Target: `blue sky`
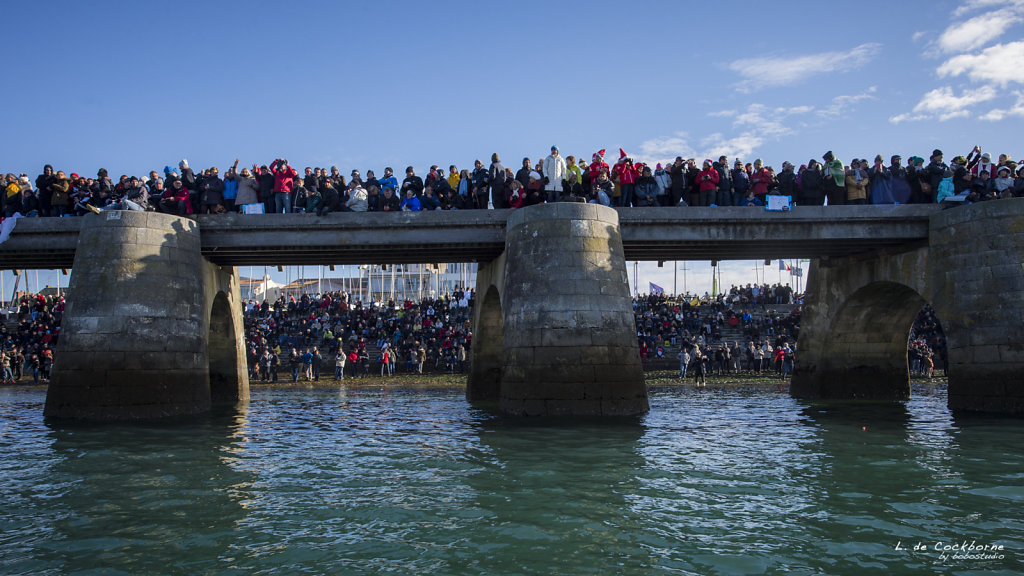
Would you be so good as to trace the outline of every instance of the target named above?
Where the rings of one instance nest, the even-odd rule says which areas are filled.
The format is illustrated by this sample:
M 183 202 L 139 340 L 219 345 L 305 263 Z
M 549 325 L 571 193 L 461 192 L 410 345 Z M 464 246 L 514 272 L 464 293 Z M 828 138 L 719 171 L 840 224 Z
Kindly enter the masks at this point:
M 114 174 L 142 174 L 187 157 L 193 167 L 228 166 L 237 157 L 244 166 L 286 156 L 296 167 L 337 165 L 343 172 L 412 165 L 422 174 L 430 164 L 466 166 L 497 151 L 507 166 L 518 166 L 523 156 L 535 159 L 556 143 L 564 153 L 588 157 L 599 148 L 616 158 L 619 147 L 646 161 L 724 155 L 778 166 L 786 159 L 798 165 L 831 149 L 840 158 L 928 154 L 935 148 L 964 155 L 975 145 L 1019 158 L 1024 105 L 1024 1 L 933 1 L 925 2 L 794 3 L 728 2 L 523 2 L 488 4 L 473 2 L 67 2 L 13 3 L 5 8 L 5 138 L 0 139 L 0 171 L 37 175 L 46 162 L 66 171 L 93 175 L 101 165 Z M 671 283 L 671 270 L 642 265 L 640 282 Z M 736 264 L 736 282 L 753 281 L 750 264 Z

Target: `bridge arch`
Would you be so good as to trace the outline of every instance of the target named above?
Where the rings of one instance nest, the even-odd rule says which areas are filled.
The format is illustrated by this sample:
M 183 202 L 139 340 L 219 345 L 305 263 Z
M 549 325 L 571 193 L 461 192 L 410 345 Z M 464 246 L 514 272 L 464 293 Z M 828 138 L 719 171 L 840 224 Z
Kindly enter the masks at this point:
M 811 264 L 794 374 L 790 390 L 793 396 L 806 398 L 879 400 L 900 401 L 910 398 L 910 377 L 907 359 L 908 338 L 915 316 L 929 300 L 931 292 L 927 274 L 928 247 L 906 252 L 814 260 Z
M 498 403 L 500 396 L 504 359 L 504 328 L 503 293 L 506 270 L 506 255 L 502 254 L 492 261 L 479 263 L 477 270 L 473 319 L 473 336 L 470 354 L 470 369 L 467 381 L 466 398 L 472 402 Z
M 910 382 L 907 358 L 908 337 L 915 317 L 927 302 L 916 290 L 902 283 L 890 281 L 876 281 L 863 286 L 846 298 L 831 321 L 832 326 L 824 344 L 825 351 L 820 365 L 833 374 L 828 394 L 846 398 L 862 399 L 903 400 L 910 398 Z
M 209 316 L 208 347 L 209 378 L 211 403 L 235 403 L 246 396 L 239 373 L 241 367 L 237 361 L 236 342 L 245 335 L 236 332 L 228 296 L 224 291 L 218 291 L 213 299 Z
M 467 399 L 471 401 L 481 401 L 486 402 L 497 401 L 500 397 L 500 392 L 504 351 L 503 340 L 504 333 L 503 318 L 500 292 L 495 285 L 486 286 L 483 294 L 477 293 L 474 313 L 476 320 L 474 327 L 470 376 L 467 382 Z

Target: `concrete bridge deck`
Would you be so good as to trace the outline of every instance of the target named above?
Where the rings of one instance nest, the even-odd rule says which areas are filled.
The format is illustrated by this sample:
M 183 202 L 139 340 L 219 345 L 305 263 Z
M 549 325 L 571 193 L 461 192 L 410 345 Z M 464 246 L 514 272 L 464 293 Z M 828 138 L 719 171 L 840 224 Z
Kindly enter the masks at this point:
M 489 262 L 505 251 L 507 210 L 386 213 L 335 213 L 323 217 L 301 214 L 239 215 L 198 215 L 202 256 L 220 266 Z M 693 208 L 636 208 L 618 209 L 626 260 L 718 260 L 838 257 L 886 249 L 908 249 L 928 243 L 929 216 L 941 209 L 934 205 L 903 205 L 899 206 L 849 206 L 827 207 L 800 206 L 789 212 L 768 212 L 762 209 L 739 207 Z M 9 239 L 0 245 L 0 269 L 51 269 L 72 267 L 83 219 L 96 216 L 88 215 L 82 218 L 25 218 L 18 221 Z M 97 216 L 101 218 L 117 218 L 116 211 Z

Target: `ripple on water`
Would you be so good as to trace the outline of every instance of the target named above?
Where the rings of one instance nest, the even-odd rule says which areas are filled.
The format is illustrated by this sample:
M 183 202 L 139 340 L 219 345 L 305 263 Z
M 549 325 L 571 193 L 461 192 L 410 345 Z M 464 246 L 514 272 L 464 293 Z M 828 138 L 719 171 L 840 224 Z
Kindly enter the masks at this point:
M 1022 573 L 1024 521 L 1019 510 L 1024 459 L 1024 428 L 1016 420 L 954 419 L 944 407 L 945 395 L 923 396 L 895 408 L 805 404 L 774 392 L 659 389 L 651 394 L 651 412 L 641 419 L 599 423 L 504 419 L 469 407 L 460 392 L 335 389 L 256 389 L 247 408 L 236 414 L 213 416 L 186 425 L 49 427 L 41 420 L 42 392 L 4 388 L 0 396 L 0 573 L 65 573 L 107 570 L 111 573 L 226 574 L 336 573 L 527 574 L 788 574 L 943 573 L 933 554 L 897 552 L 896 542 L 972 539 L 1006 545 L 1013 554 L 1001 562 L 945 565 L 956 572 Z

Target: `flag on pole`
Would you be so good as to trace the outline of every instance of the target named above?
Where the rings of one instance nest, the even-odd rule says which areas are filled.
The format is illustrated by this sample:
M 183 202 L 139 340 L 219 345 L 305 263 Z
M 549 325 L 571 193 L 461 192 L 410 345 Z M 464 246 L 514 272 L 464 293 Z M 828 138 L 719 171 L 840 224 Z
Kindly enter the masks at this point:
M 784 271 L 787 269 L 784 261 L 783 260 L 779 260 L 779 271 Z
M 664 294 L 664 289 L 661 287 L 653 283 L 649 283 L 649 292 L 652 294 Z

